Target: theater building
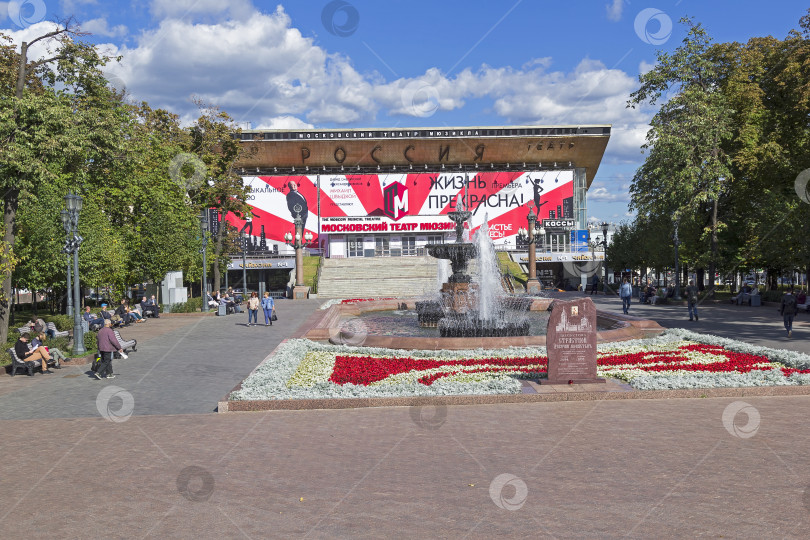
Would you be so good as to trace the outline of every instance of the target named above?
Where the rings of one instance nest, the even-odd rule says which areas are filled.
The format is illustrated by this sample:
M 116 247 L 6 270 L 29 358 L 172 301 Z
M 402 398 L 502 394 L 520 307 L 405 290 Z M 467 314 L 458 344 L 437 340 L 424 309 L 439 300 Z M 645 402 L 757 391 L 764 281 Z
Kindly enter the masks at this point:
M 530 208 L 538 216 L 537 227 L 543 234 L 537 245 L 540 257 L 554 263 L 587 253 L 586 195 L 598 169 L 612 130 L 608 125 L 388 129 L 246 130 L 240 134 L 246 157 L 238 165 L 245 184 L 249 185 L 253 217 L 249 226 L 254 254 L 293 254 L 284 241 L 285 234 L 294 231 L 293 218 L 299 209 L 306 229 L 313 237 L 312 245 L 327 257 L 404 257 L 424 254 L 425 244 L 452 241 L 452 224 L 445 214 L 461 205 L 473 212 L 469 224 L 471 235 L 487 220 L 489 233 L 498 249 L 517 250 L 526 248 L 517 232 L 526 226 Z M 244 223 L 231 214 L 224 219 L 241 229 Z

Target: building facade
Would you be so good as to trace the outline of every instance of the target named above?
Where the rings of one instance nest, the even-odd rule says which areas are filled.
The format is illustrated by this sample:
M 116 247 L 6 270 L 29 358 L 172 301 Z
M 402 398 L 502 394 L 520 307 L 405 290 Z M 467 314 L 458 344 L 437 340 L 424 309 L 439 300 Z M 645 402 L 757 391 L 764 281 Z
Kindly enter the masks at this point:
M 610 125 L 589 126 L 533 126 L 395 129 L 381 130 L 250 130 L 240 133 L 246 156 L 239 165 L 244 183 L 249 185 L 253 215 L 248 224 L 232 215 L 223 217 L 231 224 L 250 233 L 252 253 L 282 256 L 293 252 L 284 241 L 284 234 L 294 231 L 293 219 L 300 214 L 305 230 L 313 235 L 312 245 L 327 257 L 397 257 L 423 254 L 425 244 L 450 241 L 453 237 L 448 212 L 463 206 L 473 213 L 468 225 L 471 236 L 487 221 L 489 233 L 498 248 L 517 250 L 526 247 L 517 231 L 526 227 L 529 210 L 538 216 L 537 227 L 544 232 L 538 246 L 556 259 L 587 255 L 586 193 L 596 173 L 610 135 Z

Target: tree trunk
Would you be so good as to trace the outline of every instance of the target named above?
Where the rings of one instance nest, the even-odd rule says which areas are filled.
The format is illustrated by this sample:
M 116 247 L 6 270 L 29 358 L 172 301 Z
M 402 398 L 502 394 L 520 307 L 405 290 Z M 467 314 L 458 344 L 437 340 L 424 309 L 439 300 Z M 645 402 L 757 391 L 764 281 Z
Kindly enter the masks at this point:
M 4 233 L 3 240 L 10 250 L 14 246 L 16 234 L 15 227 L 19 195 L 19 190 L 11 188 L 4 198 Z M 6 343 L 8 338 L 9 322 L 9 300 L 12 292 L 11 269 L 3 276 L 2 289 L 0 296 L 0 343 Z M 15 95 L 18 100 L 23 99 L 26 75 L 28 42 L 22 42 L 21 45 L 16 84 Z
M 709 267 L 709 288 L 708 297 L 713 299 L 714 295 L 718 244 L 717 230 L 718 210 L 718 199 L 716 196 L 713 202 L 711 221 L 711 253 Z
M 699 291 L 703 291 L 705 289 L 704 276 L 705 273 L 703 268 L 698 268 L 695 270 L 696 274 L 696 284 L 698 288 Z
M 18 205 L 19 190 L 10 190 L 4 198 L 4 231 L 3 240 L 10 250 L 15 242 L 15 222 Z M 10 267 L 3 277 L 2 288 L 2 293 L 0 296 L 0 343 L 6 343 L 8 337 L 9 323 L 9 302 L 12 292 L 11 271 Z

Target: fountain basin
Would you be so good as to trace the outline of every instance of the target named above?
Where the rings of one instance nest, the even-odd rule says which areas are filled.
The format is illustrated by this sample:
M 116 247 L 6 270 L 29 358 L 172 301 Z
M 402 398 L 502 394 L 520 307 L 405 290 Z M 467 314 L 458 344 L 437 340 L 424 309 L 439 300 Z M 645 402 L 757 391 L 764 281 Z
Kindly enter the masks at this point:
M 529 336 L 529 322 L 525 320 L 518 322 L 505 321 L 501 318 L 495 320 L 489 319 L 483 319 L 477 314 L 470 314 L 470 316 L 460 316 L 453 314 L 448 314 L 438 322 L 439 337 L 446 338 L 495 337 L 506 337 Z
M 477 249 L 475 245 L 471 243 L 449 243 L 445 244 L 430 244 L 426 245 L 427 250 L 430 255 L 438 259 L 450 260 L 453 273 L 449 278 L 449 283 L 469 283 L 472 279 L 466 273 L 468 261 L 474 258 L 477 253 Z
M 367 333 L 362 341 L 362 346 L 401 349 L 438 350 L 452 350 L 481 348 L 486 349 L 513 347 L 546 346 L 546 335 L 540 335 L 513 337 L 445 337 L 435 336 L 405 337 Z M 302 326 L 294 337 L 306 338 L 316 341 L 328 341 L 334 336 L 339 336 L 347 321 L 357 318 L 364 312 L 400 310 L 403 306 L 411 310 L 415 309 L 415 300 L 394 299 L 363 302 L 356 304 L 338 304 L 315 314 Z M 597 342 L 620 341 L 647 337 L 661 333 L 665 330 L 654 321 L 642 319 L 617 313 L 597 310 L 597 325 L 603 329 L 597 332 Z M 531 302 L 530 311 L 546 311 L 553 299 L 525 297 L 520 299 L 525 303 Z

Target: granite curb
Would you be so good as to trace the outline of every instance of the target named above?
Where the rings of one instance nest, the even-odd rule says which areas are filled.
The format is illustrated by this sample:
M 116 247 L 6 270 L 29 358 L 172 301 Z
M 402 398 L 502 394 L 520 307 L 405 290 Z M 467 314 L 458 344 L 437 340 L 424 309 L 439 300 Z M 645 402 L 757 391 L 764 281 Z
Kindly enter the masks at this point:
M 810 386 L 769 386 L 759 387 L 654 390 L 578 392 L 565 392 L 541 394 L 511 394 L 436 396 L 418 396 L 387 398 L 357 398 L 290 400 L 261 400 L 241 401 L 225 400 L 219 402 L 217 412 L 223 413 L 280 410 L 344 409 L 372 407 L 472 405 L 574 401 L 622 400 L 631 399 L 678 399 L 740 397 L 768 397 L 810 395 Z

